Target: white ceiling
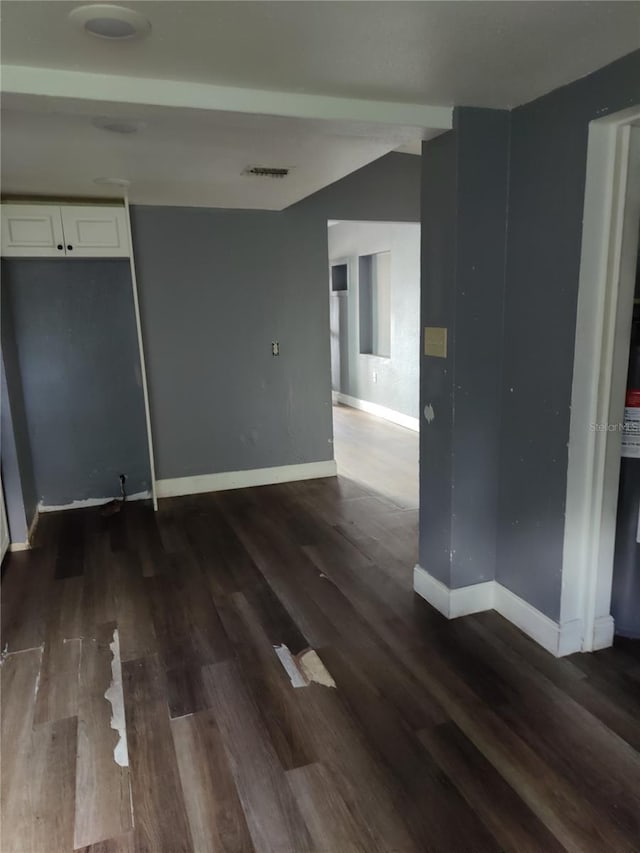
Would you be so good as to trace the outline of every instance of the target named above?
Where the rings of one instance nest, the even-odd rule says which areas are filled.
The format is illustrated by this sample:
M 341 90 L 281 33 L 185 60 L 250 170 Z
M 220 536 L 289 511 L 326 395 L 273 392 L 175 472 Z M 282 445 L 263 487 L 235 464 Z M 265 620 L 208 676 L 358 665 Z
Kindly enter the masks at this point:
M 95 196 L 119 195 L 119 189 L 94 185 L 95 177 L 122 177 L 131 181 L 129 196 L 131 203 L 238 208 L 281 209 L 392 150 L 418 134 L 416 127 L 376 126 L 274 116 L 109 103 L 94 104 L 69 100 L 7 95 L 4 100 L 2 136 L 3 194 Z M 94 127 L 94 117 L 128 117 L 144 122 L 144 126 L 134 134 L 117 134 Z M 257 165 L 288 167 L 292 173 L 283 179 L 257 177 L 243 174 L 247 167 Z
M 3 84 L 2 164 L 4 193 L 105 195 L 93 182 L 94 177 L 125 177 L 132 181 L 131 201 L 145 203 L 282 208 L 397 147 L 415 152 L 420 140 L 450 127 L 450 114 L 434 107 L 457 105 L 507 107 L 518 105 L 594 70 L 640 46 L 640 3 L 634 2 L 350 2 L 220 2 L 169 0 L 122 3 L 144 14 L 153 25 L 149 38 L 118 42 L 92 38 L 70 24 L 67 13 L 81 4 L 57 0 L 2 0 L 2 62 Z M 147 123 L 136 135 L 119 136 L 94 128 L 92 116 L 132 116 Z M 290 166 L 293 172 L 283 180 L 248 178 L 240 173 L 249 165 Z
M 113 42 L 82 36 L 68 23 L 67 14 L 81 3 L 34 0 L 4 0 L 2 7 L 2 63 L 29 65 L 203 82 L 235 86 L 427 104 L 508 107 L 519 105 L 589 72 L 640 46 L 640 4 L 633 2 L 357 2 L 191 2 L 187 0 L 146 0 L 121 4 L 138 11 L 152 22 L 152 36 L 142 42 Z

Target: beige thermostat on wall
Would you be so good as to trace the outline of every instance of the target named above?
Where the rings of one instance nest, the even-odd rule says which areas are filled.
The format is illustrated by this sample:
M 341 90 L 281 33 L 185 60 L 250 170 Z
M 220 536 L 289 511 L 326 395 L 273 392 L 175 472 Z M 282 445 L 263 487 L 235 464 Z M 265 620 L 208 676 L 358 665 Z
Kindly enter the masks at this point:
M 447 358 L 447 327 L 425 327 L 424 344 L 424 352 L 425 356 L 437 357 L 442 358 Z

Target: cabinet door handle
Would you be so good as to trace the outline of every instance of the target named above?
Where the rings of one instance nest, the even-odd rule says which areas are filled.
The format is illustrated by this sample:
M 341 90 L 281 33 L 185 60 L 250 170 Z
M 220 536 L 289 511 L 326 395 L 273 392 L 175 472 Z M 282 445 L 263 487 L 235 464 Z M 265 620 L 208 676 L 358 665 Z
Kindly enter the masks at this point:
M 68 246 L 67 244 L 67 250 L 69 250 L 69 251 L 73 250 L 73 246 L 69 244 Z
M 63 250 L 64 246 L 62 244 L 58 244 L 57 247 L 58 250 L 61 251 Z

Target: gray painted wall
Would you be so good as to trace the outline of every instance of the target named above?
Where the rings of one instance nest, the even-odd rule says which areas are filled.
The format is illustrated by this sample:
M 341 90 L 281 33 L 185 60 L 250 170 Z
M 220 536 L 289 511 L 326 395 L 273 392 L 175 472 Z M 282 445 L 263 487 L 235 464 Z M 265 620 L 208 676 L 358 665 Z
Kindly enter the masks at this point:
M 62 505 L 83 499 L 111 497 L 119 494 L 118 474 L 126 472 L 128 493 L 146 491 L 150 485 L 145 419 L 128 260 L 73 260 L 17 259 L 3 261 L 3 331 L 11 323 L 17 349 L 12 358 L 3 345 L 11 406 L 19 399 L 9 375 L 17 371 L 24 404 L 26 430 L 14 420 L 16 440 L 29 441 L 37 499 L 46 505 Z
M 425 357 L 421 346 L 420 389 L 420 411 L 422 418 L 426 404 L 433 407 L 436 416 L 431 423 L 421 420 L 420 439 L 419 564 L 447 586 L 452 587 L 451 566 L 452 461 L 454 407 L 452 366 L 455 338 L 452 334 L 447 359 Z M 457 225 L 457 148 L 455 132 L 451 131 L 423 144 L 421 258 L 421 328 L 427 325 L 450 328 L 453 322 Z
M 0 458 L 3 488 L 11 543 L 26 543 L 29 528 L 25 511 L 25 506 L 13 424 L 4 368 L 2 363 L 1 378 L 0 421 Z
M 2 391 L 0 437 L 0 454 L 11 542 L 25 542 L 27 532 L 37 511 L 37 497 L 32 457 L 29 440 L 22 383 L 19 369 L 18 356 L 7 282 L 5 261 L 1 261 L 3 285 L 0 291 L 1 340 L 2 360 Z
M 418 417 L 419 393 L 419 360 L 420 250 L 420 225 L 412 223 L 340 222 L 328 228 L 330 262 L 347 259 L 349 270 L 349 290 L 346 298 L 348 307 L 348 343 L 347 364 L 342 363 L 341 392 L 356 398 L 372 402 L 413 417 Z M 359 257 L 389 250 L 391 258 L 391 357 L 385 358 L 360 353 L 358 321 L 359 311 Z M 374 370 L 377 374 L 377 382 L 372 381 Z
M 282 212 L 208 210 L 187 208 L 133 207 L 132 221 L 147 363 L 157 476 L 162 479 L 328 460 L 333 459 L 329 327 L 327 219 L 340 218 L 418 221 L 420 157 L 393 153 Z M 271 340 L 280 340 L 281 356 L 271 356 Z
M 311 219 L 286 212 L 247 212 L 181 208 L 135 207 L 132 212 L 134 240 L 148 368 L 157 475 L 161 479 L 327 460 L 333 458 L 328 323 L 326 226 L 320 230 Z M 271 355 L 271 341 L 280 341 L 280 356 Z
M 570 408 L 588 129 L 591 119 L 640 103 L 640 50 L 585 78 L 510 113 L 457 108 L 453 131 L 423 145 L 422 325 L 448 325 L 450 332 L 449 359 L 422 358 L 421 407 L 431 402 L 436 418 L 429 426 L 422 420 L 421 455 L 420 563 L 436 577 L 454 588 L 493 577 L 554 620 L 559 619 Z
M 288 208 L 292 212 L 299 212 L 325 219 L 381 221 L 392 222 L 420 222 L 420 184 L 421 158 L 415 155 L 393 152 L 377 160 Z
M 465 109 L 456 111 L 455 124 L 458 141 L 458 220 L 455 304 L 454 415 L 452 472 L 454 484 L 452 530 L 453 553 L 452 580 L 454 587 L 491 579 L 494 575 L 496 556 L 496 526 L 500 437 L 500 389 L 501 343 L 503 316 L 508 173 L 509 117 L 505 111 Z
M 499 581 L 552 618 L 559 618 L 571 392 L 586 163 L 588 124 L 594 118 L 640 103 L 640 50 L 589 76 L 512 112 L 511 124 L 509 220 L 504 331 L 498 559 L 496 575 Z
M 422 326 L 447 327 L 449 342 L 447 359 L 422 355 L 421 412 L 427 405 L 434 411 L 433 421 L 422 420 L 420 450 L 420 565 L 452 589 L 493 579 L 495 570 L 500 409 L 499 402 L 500 352 L 504 275 L 508 144 L 508 113 L 494 110 L 465 109 L 456 111 L 454 129 L 423 146 L 422 297 Z

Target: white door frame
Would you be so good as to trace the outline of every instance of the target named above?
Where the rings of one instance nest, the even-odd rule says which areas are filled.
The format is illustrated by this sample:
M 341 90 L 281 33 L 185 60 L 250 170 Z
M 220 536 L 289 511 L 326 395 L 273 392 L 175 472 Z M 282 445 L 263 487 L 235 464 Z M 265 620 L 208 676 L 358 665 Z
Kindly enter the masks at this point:
M 622 432 L 605 428 L 622 420 L 630 336 L 637 247 L 637 225 L 640 212 L 640 161 L 630 165 L 631 139 L 631 125 L 640 121 L 640 106 L 591 122 L 589 132 L 570 425 L 560 623 L 578 620 L 582 623 L 582 651 L 591 651 L 612 645 L 614 625 L 610 611 Z M 630 260 L 632 244 L 635 240 L 635 256 Z
M 128 194 L 125 193 L 123 201 L 125 209 L 125 216 L 129 247 L 129 258 L 133 300 L 138 346 L 147 437 L 152 499 L 154 512 L 158 510 L 158 499 L 151 417 L 144 347 L 135 260 L 130 208 Z

